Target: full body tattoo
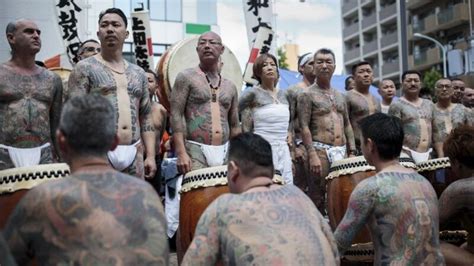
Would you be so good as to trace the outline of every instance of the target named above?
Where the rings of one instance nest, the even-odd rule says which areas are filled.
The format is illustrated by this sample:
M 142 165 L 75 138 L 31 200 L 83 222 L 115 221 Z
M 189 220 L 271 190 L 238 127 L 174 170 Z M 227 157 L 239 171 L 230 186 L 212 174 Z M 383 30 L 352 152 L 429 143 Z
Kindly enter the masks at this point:
M 78 173 L 65 179 L 50 182 L 32 189 L 21 201 L 8 221 L 4 234 L 13 254 L 19 265 L 23 265 L 34 256 L 41 264 L 50 265 L 168 265 L 168 248 L 166 238 L 166 223 L 162 206 L 154 190 L 143 181 L 115 171 L 98 173 Z
M 421 99 L 421 105 L 417 106 L 403 98 L 400 98 L 399 100 L 391 104 L 388 114 L 400 118 L 402 123 L 405 135 L 403 145 L 414 151 L 425 152 L 432 146 L 432 126 L 434 106 L 432 102 L 425 99 Z
M 365 224 L 369 226 L 375 250 L 375 258 L 374 265 L 443 265 L 444 261 L 439 246 L 438 202 L 435 191 L 429 182 L 422 176 L 416 173 L 382 172 L 359 183 L 351 194 L 346 213 L 343 219 L 335 231 L 335 236 L 340 252 L 344 253 L 346 249 L 350 247 L 352 240 L 356 234 Z
M 466 125 L 470 124 L 469 117 L 469 110 L 461 104 L 457 104 L 453 103 L 449 109 L 442 109 L 435 105 L 434 104 L 433 125 L 433 140 L 438 156 L 443 155 L 442 146 L 447 137 L 451 130 L 458 127 L 462 125 Z
M 58 126 L 62 105 L 62 83 L 59 76 L 45 69 L 38 67 L 36 73 L 29 75 L 20 74 L 5 62 L 0 68 L 0 144 L 20 148 L 31 148 L 38 147 L 49 142 L 52 146 L 42 149 L 41 155 L 40 164 L 53 163 L 55 160 L 54 144 L 55 132 Z M 0 170 L 15 167 L 6 149 L 0 148 Z
M 339 265 L 339 256 L 330 227 L 308 198 L 297 188 L 293 186 L 285 186 L 267 191 L 247 192 L 239 195 L 227 194 L 220 197 L 209 206 L 200 218 L 193 241 L 185 256 L 183 265 L 213 265 L 220 260 L 226 265 Z
M 148 89 L 148 84 L 145 73 L 142 69 L 133 64 L 124 63 L 126 67 L 124 73 L 118 73 L 107 66 L 103 60 L 99 60 L 97 55 L 79 62 L 70 75 L 68 84 L 69 90 L 68 98 L 87 93 L 93 93 L 101 95 L 110 100 L 117 113 L 119 145 L 130 145 L 135 143 L 142 138 L 144 142 L 148 135 L 152 135 L 153 139 L 155 138 L 155 130 L 152 117 L 151 108 L 151 104 Z M 143 162 L 143 145 L 140 145 L 134 162 L 131 166 L 124 170 L 130 174 L 144 177 Z M 119 102 L 119 94 L 124 94 L 128 95 L 128 99 L 124 102 Z M 124 84 L 118 84 L 117 75 L 126 83 Z M 121 91 L 122 87 L 120 85 L 126 85 L 126 91 Z M 120 97 L 123 99 L 127 97 Z

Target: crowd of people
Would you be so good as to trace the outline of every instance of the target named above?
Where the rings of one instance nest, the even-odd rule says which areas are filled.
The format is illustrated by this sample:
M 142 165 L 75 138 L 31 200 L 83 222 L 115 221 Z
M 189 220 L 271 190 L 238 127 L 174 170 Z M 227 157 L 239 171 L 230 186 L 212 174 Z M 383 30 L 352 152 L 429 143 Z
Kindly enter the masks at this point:
M 0 236 L 0 265 L 23 265 L 32 259 L 41 265 L 71 264 L 114 265 L 168 265 L 170 251 L 165 212 L 160 197 L 162 192 L 161 163 L 165 152 L 176 155 L 176 172 L 184 176 L 192 171 L 227 164 L 227 180 L 230 194 L 222 195 L 210 204 L 200 218 L 191 244 L 180 262 L 184 265 L 275 265 L 338 265 L 364 225 L 368 226 L 375 252 L 373 264 L 423 265 L 474 264 L 474 204 L 474 89 L 466 87 L 462 80 L 443 78 L 435 83 L 435 102 L 420 97 L 422 74 L 416 71 L 405 71 L 401 76 L 401 97 L 396 97 L 395 81 L 384 79 L 378 84 L 381 101 L 368 91 L 375 78 L 370 63 L 363 61 L 354 65 L 343 94 L 330 85 L 336 64 L 334 52 L 326 48 L 301 56 L 297 63 L 303 80 L 286 90 L 279 89 L 278 59 L 270 54 L 260 54 L 254 63 L 253 72 L 258 84 L 240 92 L 240 84 L 235 84 L 221 75 L 222 64 L 220 60 L 225 48 L 219 35 L 208 31 L 199 36 L 196 48 L 200 64 L 188 68 L 178 74 L 170 94 L 170 113 L 158 102 L 165 97 L 159 89 L 157 74 L 124 60 L 122 53 L 123 43 L 128 36 L 126 15 L 120 9 L 110 8 L 98 15 L 98 40 L 87 40 L 81 44 L 76 63 L 65 85 L 57 75 L 34 63 L 41 46 L 40 30 L 34 21 L 22 19 L 7 24 L 6 36 L 11 49 L 11 60 L 0 65 L 0 170 L 61 162 L 69 164 L 71 176 L 32 188 L 16 206 Z M 352 192 L 344 218 L 333 231 L 327 222 L 327 177 L 335 161 L 363 155 L 367 163 L 375 167 L 376 174 L 360 182 Z M 449 157 L 452 172 L 459 180 L 448 186 L 439 199 L 430 181 L 415 171 L 400 165 L 400 154 L 408 154 L 417 164 L 435 158 Z M 454 219 L 460 219 L 469 235 L 467 243 L 458 246 L 440 241 L 439 227 Z M 282 176 L 285 185 L 272 182 L 275 173 Z

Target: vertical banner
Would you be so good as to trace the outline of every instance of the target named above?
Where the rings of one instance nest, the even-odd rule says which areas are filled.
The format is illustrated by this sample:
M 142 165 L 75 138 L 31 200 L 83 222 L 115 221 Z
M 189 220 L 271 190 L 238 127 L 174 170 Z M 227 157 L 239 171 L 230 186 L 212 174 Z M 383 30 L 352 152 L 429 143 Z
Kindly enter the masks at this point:
M 78 35 L 78 31 L 77 27 L 78 21 L 76 14 L 82 11 L 82 8 L 75 3 L 74 0 L 58 0 L 56 1 L 58 24 L 60 27 L 63 41 L 67 51 L 66 52 L 68 57 L 71 64 L 74 64 L 81 42 L 81 41 Z
M 255 84 L 259 82 L 253 78 L 253 65 L 257 57 L 261 54 L 267 53 L 270 51 L 273 40 L 274 34 L 272 30 L 265 27 L 261 27 L 258 31 L 256 39 L 250 52 L 250 56 L 248 61 L 246 67 L 244 74 L 244 78 L 243 78 L 245 82 L 251 84 Z
M 249 47 L 251 49 L 256 38 L 257 34 L 260 28 L 272 29 L 272 23 L 273 13 L 272 0 L 243 0 L 243 6 L 247 31 Z
M 149 11 L 135 11 L 131 13 L 132 22 L 132 26 L 133 42 L 135 46 L 135 52 L 136 64 L 145 69 L 154 69 L 153 50 L 151 34 L 151 30 L 149 18 Z

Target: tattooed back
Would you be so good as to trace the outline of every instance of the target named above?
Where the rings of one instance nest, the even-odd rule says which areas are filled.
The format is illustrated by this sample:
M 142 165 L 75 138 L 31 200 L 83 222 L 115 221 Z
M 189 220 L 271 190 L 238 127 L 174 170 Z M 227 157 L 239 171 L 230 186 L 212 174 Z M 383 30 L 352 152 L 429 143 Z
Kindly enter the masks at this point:
M 339 257 L 332 233 L 328 225 L 309 198 L 295 186 L 288 185 L 269 189 L 268 191 L 248 192 L 241 194 L 227 194 L 220 197 L 209 206 L 201 217 L 197 227 L 195 237 L 185 256 L 183 265 L 212 265 L 218 260 L 222 260 L 225 265 L 332 265 L 339 264 Z
M 335 236 L 341 251 L 347 249 L 355 235 L 365 224 L 369 226 L 375 250 L 375 265 L 395 263 L 397 265 L 442 265 L 444 261 L 439 248 L 438 200 L 435 191 L 429 182 L 422 176 L 415 172 L 410 173 L 392 172 L 382 172 L 359 183 L 351 195 L 347 211 L 343 219 L 336 229 Z
M 10 217 L 4 232 L 5 237 L 15 258 L 20 265 L 24 265 L 33 254 L 41 265 L 56 265 L 60 264 L 77 265 L 140 265 L 151 264 L 166 265 L 168 261 L 168 248 L 164 213 L 158 197 L 152 188 L 142 180 L 114 171 L 99 173 L 80 173 L 59 181 L 53 181 L 35 188 L 27 193 Z

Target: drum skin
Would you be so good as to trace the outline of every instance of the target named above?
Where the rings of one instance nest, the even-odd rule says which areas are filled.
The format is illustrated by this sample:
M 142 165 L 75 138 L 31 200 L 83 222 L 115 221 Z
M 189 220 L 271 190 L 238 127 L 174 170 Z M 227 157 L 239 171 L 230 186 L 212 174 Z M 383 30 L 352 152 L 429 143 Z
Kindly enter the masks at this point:
M 196 227 L 201 215 L 205 210 L 216 198 L 225 193 L 229 193 L 228 185 L 221 185 L 221 186 L 198 188 L 181 194 L 180 205 L 179 228 L 178 227 L 179 234 L 177 238 L 179 248 L 177 249 L 178 260 L 181 261 L 194 236 Z
M 369 171 L 353 173 L 355 174 L 342 175 L 336 178 L 330 179 L 327 185 L 327 195 L 328 213 L 330 224 L 332 229 L 335 230 L 337 226 L 342 220 L 345 214 L 350 197 L 352 192 L 357 185 L 359 183 L 363 180 L 376 174 L 374 170 Z M 371 235 L 366 225 L 356 236 L 353 241 L 353 243 L 366 243 L 371 242 Z

